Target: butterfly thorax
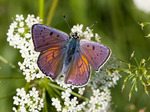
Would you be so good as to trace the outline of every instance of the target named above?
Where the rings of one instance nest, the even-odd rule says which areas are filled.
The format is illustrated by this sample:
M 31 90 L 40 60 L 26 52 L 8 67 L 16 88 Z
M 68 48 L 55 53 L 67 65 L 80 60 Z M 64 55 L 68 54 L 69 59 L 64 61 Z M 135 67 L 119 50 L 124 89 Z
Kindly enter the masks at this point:
M 64 62 L 65 66 L 65 70 L 64 73 L 67 69 L 68 70 L 69 67 L 73 61 L 76 54 L 79 50 L 79 38 L 75 38 L 73 37 L 69 39 L 67 44 L 66 45 L 66 51 L 65 64 Z
M 66 55 L 66 59 L 69 63 L 73 57 L 74 57 L 76 53 L 79 49 L 79 40 L 74 38 L 70 38 L 68 44 L 66 46 L 66 52 L 67 50 Z

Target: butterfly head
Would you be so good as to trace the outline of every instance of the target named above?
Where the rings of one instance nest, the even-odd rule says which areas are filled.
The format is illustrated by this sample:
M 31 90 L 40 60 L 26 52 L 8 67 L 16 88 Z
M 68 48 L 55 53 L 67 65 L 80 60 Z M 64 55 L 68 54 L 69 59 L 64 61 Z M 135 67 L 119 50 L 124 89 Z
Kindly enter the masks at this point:
M 78 33 L 76 32 L 74 33 L 69 34 L 71 35 L 71 38 L 78 39 L 79 39 Z

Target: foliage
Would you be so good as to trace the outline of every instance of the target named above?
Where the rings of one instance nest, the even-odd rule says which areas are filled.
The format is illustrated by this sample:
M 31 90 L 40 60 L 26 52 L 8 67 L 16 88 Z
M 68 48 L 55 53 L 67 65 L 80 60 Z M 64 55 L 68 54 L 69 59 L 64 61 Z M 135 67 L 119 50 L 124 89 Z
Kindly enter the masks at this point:
M 134 56 L 134 51 L 131 55 L 131 56 L 130 60 L 131 59 L 133 58 L 135 62 L 135 64 L 134 65 L 129 63 L 126 65 L 128 65 L 128 69 L 123 69 L 119 70 L 122 71 L 128 74 L 129 75 L 125 78 L 124 83 L 122 87 L 122 91 L 125 88 L 127 81 L 131 80 L 131 88 L 129 94 L 129 101 L 131 98 L 133 89 L 137 92 L 138 90 L 137 83 L 141 83 L 143 86 L 146 94 L 149 95 L 148 88 L 150 85 L 150 77 L 149 68 L 150 70 L 149 66 L 146 66 L 149 61 L 150 61 L 150 57 L 147 59 L 141 59 L 140 64 Z

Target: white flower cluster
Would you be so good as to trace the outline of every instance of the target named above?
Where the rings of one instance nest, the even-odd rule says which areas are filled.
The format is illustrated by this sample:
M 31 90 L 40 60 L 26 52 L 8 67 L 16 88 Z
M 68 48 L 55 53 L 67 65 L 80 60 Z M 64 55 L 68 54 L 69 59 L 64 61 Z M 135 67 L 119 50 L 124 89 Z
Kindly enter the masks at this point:
M 108 109 L 110 105 L 111 98 L 110 94 L 111 94 L 109 89 L 106 89 L 106 88 L 101 92 L 100 93 L 99 89 L 93 90 L 93 96 L 90 97 L 90 100 L 88 105 L 88 109 L 86 109 L 86 111 L 91 112 L 102 112 L 100 111 L 105 112 L 108 110 Z
M 9 42 L 10 46 L 14 46 L 12 47 L 19 49 L 20 52 L 22 57 L 24 58 L 24 60 L 21 64 L 21 62 L 18 62 L 19 65 L 21 70 L 23 71 L 23 75 L 25 75 L 25 80 L 26 78 L 27 82 L 30 82 L 30 80 L 34 80 L 36 78 L 40 78 L 44 77 L 44 74 L 40 71 L 39 70 L 36 61 L 39 55 L 39 53 L 34 51 L 34 48 L 31 36 L 31 30 L 30 30 L 32 25 L 36 23 L 40 23 L 42 21 L 39 17 L 35 18 L 34 15 L 28 15 L 26 19 L 24 19 L 23 15 L 16 15 L 16 17 L 15 21 L 11 24 L 7 34 L 8 37 L 7 40 Z
M 68 112 L 66 111 L 71 112 L 75 112 L 83 110 L 85 110 L 85 105 L 88 103 L 84 102 L 83 102 L 79 104 L 79 102 L 77 98 L 77 97 L 70 98 L 72 90 L 69 88 L 64 91 L 66 92 L 62 92 L 62 96 L 61 97 L 64 101 L 64 106 L 65 104 L 64 108 L 60 108 L 62 107 L 59 100 L 57 99 L 59 98 L 52 98 L 53 103 L 51 104 L 54 105 L 57 110 L 57 111 Z
M 38 90 L 37 92 L 35 87 L 33 87 L 32 90 L 31 89 L 27 95 L 25 91 L 24 88 L 18 89 L 17 90 L 17 94 L 15 95 L 18 95 L 13 97 L 14 101 L 13 104 L 19 107 L 17 109 L 14 107 L 13 106 L 13 111 L 16 112 L 38 112 L 44 107 L 43 103 L 43 99 L 39 97 Z
M 90 80 L 87 86 L 89 86 L 95 89 L 96 88 L 98 88 L 102 90 L 105 88 L 109 88 L 112 87 L 117 84 L 117 82 L 121 76 L 118 72 L 117 69 L 119 69 L 121 67 L 121 63 L 117 60 L 115 56 L 112 55 L 105 65 L 101 68 L 100 68 L 99 72 L 96 72 L 92 73 L 91 79 Z
M 89 100 L 90 101 L 85 101 L 81 103 L 79 102 L 80 100 L 76 97 L 70 98 L 72 90 L 68 88 L 65 92 L 62 92 L 62 96 L 61 97 L 64 101 L 64 107 L 61 105 L 59 100 L 57 99 L 59 98 L 52 98 L 52 105 L 58 110 L 56 111 L 69 112 L 76 112 L 80 111 L 91 112 L 101 112 L 99 111 L 105 112 L 107 111 L 110 105 L 111 98 L 110 94 L 111 94 L 109 89 L 105 88 L 101 93 L 99 89 L 95 89 L 95 91 L 93 88 L 93 93 Z
M 58 85 L 67 89 L 63 92 L 62 93 L 61 100 L 64 101 L 62 105 L 58 98 L 52 98 L 52 105 L 56 107 L 57 111 L 67 112 L 68 111 L 83 111 L 92 112 L 90 111 L 97 112 L 102 111 L 106 112 L 109 107 L 111 99 L 110 92 L 109 88 L 117 84 L 117 79 L 118 81 L 121 76 L 114 70 L 118 69 L 120 65 L 117 60 L 114 56 L 111 56 L 111 57 L 107 63 L 101 68 L 99 72 L 92 72 L 90 80 L 88 84 L 87 83 L 87 88 L 90 88 L 89 92 L 90 91 L 91 95 L 88 100 L 84 101 L 83 99 L 76 96 L 71 95 L 74 89 L 75 89 L 78 94 L 79 95 L 83 95 L 83 96 L 88 93 L 86 92 L 85 87 L 75 88 L 74 86 L 67 84 L 64 83 L 64 77 L 63 75 L 57 80 L 56 81 Z M 25 76 L 25 80 L 26 79 L 28 83 L 36 78 L 43 78 L 44 74 L 40 71 L 37 65 L 37 61 L 39 54 L 39 53 L 34 51 L 34 48 L 31 36 L 31 27 L 33 24 L 41 22 L 41 21 L 38 17 L 36 18 L 32 15 L 28 15 L 28 16 L 25 20 L 23 16 L 24 15 L 16 15 L 16 17 L 15 21 L 11 24 L 7 34 L 8 36 L 7 40 L 12 47 L 19 49 L 21 55 L 24 59 L 23 63 L 19 62 L 18 63 Z M 18 106 L 18 110 L 22 111 L 28 109 L 28 111 L 33 111 L 35 108 L 35 112 L 40 110 L 43 106 L 43 100 L 39 98 L 38 93 L 35 89 L 35 88 L 28 94 L 25 93 L 24 89 L 17 89 L 17 96 L 14 96 L 14 104 Z M 100 37 L 97 33 L 93 34 L 92 30 L 88 27 L 86 28 L 84 32 L 82 31 L 83 25 L 81 24 L 82 25 L 77 25 L 72 27 L 72 33 L 78 32 L 79 36 L 81 36 L 89 40 L 94 36 L 96 41 L 100 42 Z M 17 110 L 14 106 L 13 110 L 17 112 Z
M 84 32 L 82 31 L 83 27 L 83 24 L 79 25 L 79 24 L 76 25 L 74 25 L 72 29 L 71 28 L 72 33 L 76 33 L 79 35 L 77 36 L 83 37 L 89 40 L 91 40 L 91 37 L 94 37 L 93 30 L 94 29 L 91 29 L 88 27 L 87 26 Z M 100 38 L 102 38 L 96 33 L 95 32 L 95 37 L 96 41 L 100 42 Z

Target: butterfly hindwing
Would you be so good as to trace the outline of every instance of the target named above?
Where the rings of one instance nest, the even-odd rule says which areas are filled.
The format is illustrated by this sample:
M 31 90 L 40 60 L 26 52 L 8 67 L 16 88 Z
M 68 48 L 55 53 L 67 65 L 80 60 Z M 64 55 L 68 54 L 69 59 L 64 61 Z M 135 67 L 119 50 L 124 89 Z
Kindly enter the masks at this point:
M 87 59 L 92 68 L 96 71 L 98 71 L 99 68 L 107 61 L 111 54 L 111 50 L 106 46 L 102 44 L 95 42 L 84 39 L 81 39 L 80 42 L 81 50 Z
M 35 51 L 41 52 L 42 51 L 46 50 L 50 48 L 62 46 L 66 44 L 69 38 L 69 35 L 59 30 L 49 27 L 45 25 L 39 24 L 34 24 L 32 27 L 32 34 L 33 42 L 35 47 Z
M 43 52 L 42 51 L 39 57 L 37 62 L 40 69 L 43 73 L 50 77 L 54 80 L 57 78 L 58 78 L 58 77 L 62 70 L 64 57 L 64 48 L 58 47 L 53 47 L 55 48 L 51 48 Z
M 65 73 L 65 83 L 67 84 L 71 84 L 76 86 L 80 86 L 84 85 L 88 82 L 90 75 L 90 69 L 89 64 L 87 60 L 84 55 L 80 52 L 77 52 L 77 53 L 74 60 L 73 59 L 73 63 L 72 65 L 67 73 L 66 75 Z

